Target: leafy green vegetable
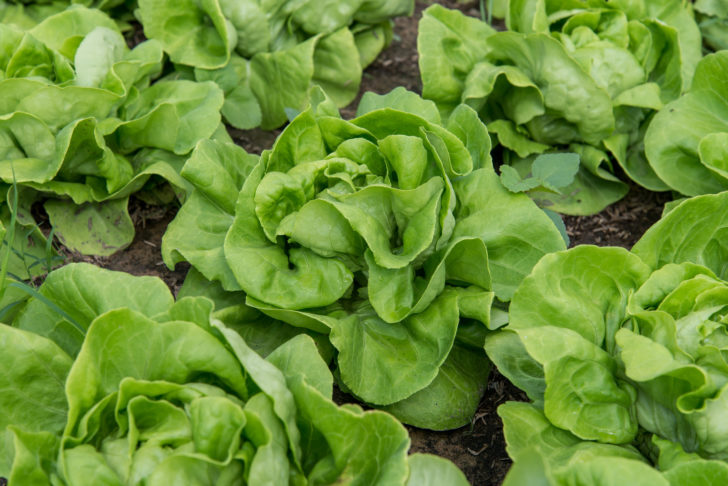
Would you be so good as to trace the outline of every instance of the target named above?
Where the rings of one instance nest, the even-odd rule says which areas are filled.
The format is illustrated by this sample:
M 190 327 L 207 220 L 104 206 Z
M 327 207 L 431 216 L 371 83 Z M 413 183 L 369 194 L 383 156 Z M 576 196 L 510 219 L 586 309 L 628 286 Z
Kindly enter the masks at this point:
M 501 409 L 511 456 L 516 464 L 505 484 L 514 484 L 527 478 L 541 478 L 542 484 L 589 484 L 589 477 L 600 477 L 601 484 L 617 484 L 617 471 L 632 475 L 634 484 L 718 484 L 728 475 L 728 436 L 722 424 L 726 419 L 725 395 L 728 369 L 725 354 L 728 307 L 728 253 L 724 244 L 728 207 L 728 192 L 688 199 L 670 211 L 644 235 L 631 252 L 620 248 L 582 246 L 545 256 L 518 288 L 511 302 L 508 327 L 486 337 L 486 351 L 500 371 L 528 394 L 534 404 L 508 404 Z M 658 468 L 660 473 L 642 464 L 650 461 Z
M 129 244 L 134 236 L 127 209 L 128 197 L 161 179 L 177 187 L 177 196 L 183 199 L 187 184 L 178 173 L 187 155 L 200 140 L 215 137 L 229 138 L 220 128 L 223 93 L 214 83 L 179 80 L 155 80 L 161 75 L 163 58 L 162 46 L 157 41 L 147 41 L 129 50 L 114 21 L 98 10 L 76 6 L 50 16 L 26 31 L 7 24 L 0 24 L 0 86 L 3 96 L 0 106 L 0 192 L 9 207 L 13 207 L 8 188 L 15 183 L 21 192 L 18 210 L 26 214 L 35 201 L 50 198 L 45 207 L 58 236 L 69 248 L 88 254 L 109 255 Z M 27 227 L 34 221 L 29 216 L 19 223 Z M 5 226 L 10 222 L 2 212 L 0 218 Z
M 68 309 L 83 326 L 83 332 L 59 324 L 59 317 L 38 298 L 32 298 L 19 318 L 10 325 L 0 324 L 0 350 L 8 367 L 0 378 L 2 414 L 0 421 L 0 475 L 13 483 L 58 484 L 198 484 L 202 485 L 293 484 L 433 484 L 434 478 L 448 478 L 454 485 L 468 483 L 451 462 L 431 456 L 417 455 L 408 460 L 409 441 L 406 430 L 390 415 L 380 411 L 364 411 L 353 405 L 336 406 L 331 399 L 334 379 L 311 338 L 301 335 L 280 344 L 264 359 L 253 351 L 240 335 L 213 317 L 214 303 L 205 297 L 186 297 L 175 302 L 165 284 L 156 278 L 132 276 L 74 263 L 50 274 L 40 291 L 56 308 Z M 78 345 L 68 348 L 72 333 Z M 423 474 L 433 478 L 420 483 Z
M 436 429 L 454 428 L 468 422 L 477 407 L 488 368 L 483 356 L 456 338 L 460 322 L 472 319 L 483 334 L 491 324 L 490 316 L 493 300 L 508 301 L 518 284 L 542 254 L 565 247 L 556 226 L 525 195 L 509 193 L 500 183 L 491 164 L 489 136 L 473 110 L 464 105 L 454 112 L 445 128 L 434 104 L 400 88 L 385 96 L 365 94 L 355 120 L 343 121 L 331 101 L 315 90 L 313 106 L 296 117 L 280 136 L 272 149 L 257 159 L 232 144 L 201 142 L 181 173 L 196 187 L 163 237 L 163 258 L 170 267 L 186 259 L 201 275 L 230 292 L 245 292 L 247 304 L 273 319 L 329 339 L 334 348 L 340 385 L 362 400 L 385 408 L 407 422 Z
M 159 41 L 174 63 L 195 68 L 186 74 L 199 81 L 212 80 L 225 92 L 224 116 L 231 125 L 244 129 L 260 126 L 264 129 L 278 128 L 287 121 L 286 110 L 300 111 L 307 105 L 309 86 L 318 85 L 341 107 L 353 100 L 358 91 L 363 70 L 392 39 L 390 18 L 413 13 L 414 0 L 372 1 L 276 1 L 272 2 L 216 0 L 202 4 L 189 0 L 140 0 L 138 13 L 147 37 Z
M 645 148 L 648 160 L 657 175 L 673 190 L 688 196 L 719 192 L 728 189 L 728 52 L 719 52 L 707 56 L 699 63 L 689 92 L 669 104 L 655 116 L 645 135 Z
M 559 194 L 542 190 L 533 197 L 545 207 L 568 214 L 588 214 L 597 212 L 625 195 L 628 187 L 614 176 L 613 158 L 632 180 L 652 190 L 668 190 L 646 162 L 642 145 L 645 130 L 655 112 L 688 88 L 701 53 L 700 34 L 689 7 L 682 0 L 623 2 L 592 1 L 580 2 L 510 0 L 504 17 L 510 32 L 497 32 L 482 22 L 434 4 L 423 14 L 418 41 L 424 97 L 435 101 L 443 116 L 448 116 L 458 104 L 465 103 L 475 109 L 504 149 L 505 162 L 524 176 L 535 156 L 551 150 L 577 152 L 581 158 L 580 170 L 573 182 Z M 517 183 L 513 170 L 505 169 L 508 178 L 521 189 L 531 189 L 536 181 Z

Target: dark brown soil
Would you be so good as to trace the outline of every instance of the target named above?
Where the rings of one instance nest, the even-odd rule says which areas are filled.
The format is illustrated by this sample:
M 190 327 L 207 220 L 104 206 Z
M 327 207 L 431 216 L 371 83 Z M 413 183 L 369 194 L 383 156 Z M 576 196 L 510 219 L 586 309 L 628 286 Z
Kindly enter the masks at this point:
M 525 396 L 494 370 L 476 416 L 470 425 L 454 431 L 435 432 L 409 427 L 413 452 L 425 452 L 439 455 L 452 460 L 461 468 L 473 485 L 500 485 L 510 465 L 505 449 L 501 422 L 496 413 L 497 406 L 509 400 L 525 400 Z M 631 247 L 650 225 L 659 219 L 664 204 L 670 197 L 652 193 L 634 186 L 625 199 L 596 215 L 588 217 L 566 217 L 565 221 L 572 245 L 587 243 Z M 137 231 L 134 241 L 129 248 L 111 257 L 96 258 L 66 253 L 69 261 L 89 261 L 106 268 L 125 271 L 137 275 L 155 275 L 161 277 L 176 293 L 188 269 L 188 265 L 178 265 L 176 271 L 169 271 L 162 263 L 160 251 L 162 235 L 177 209 L 152 207 L 133 199 L 130 208 Z M 395 20 L 395 41 L 364 73 L 361 90 L 385 93 L 400 85 L 417 92 L 421 91 L 416 48 L 417 24 L 422 12 L 431 2 L 418 1 L 414 17 Z M 271 147 L 279 132 L 233 130 L 229 131 L 236 141 L 252 154 Z M 457 8 L 472 16 L 480 17 L 479 1 L 459 2 L 452 0 L 441 0 L 436 2 L 452 8 Z M 343 116 L 349 118 L 355 115 L 358 99 L 342 111 Z
M 564 220 L 572 246 L 580 244 L 591 244 L 601 246 L 619 246 L 630 249 L 650 226 L 660 218 L 665 203 L 671 200 L 670 193 L 654 193 L 633 184 L 626 197 L 595 215 L 586 217 L 566 216 Z

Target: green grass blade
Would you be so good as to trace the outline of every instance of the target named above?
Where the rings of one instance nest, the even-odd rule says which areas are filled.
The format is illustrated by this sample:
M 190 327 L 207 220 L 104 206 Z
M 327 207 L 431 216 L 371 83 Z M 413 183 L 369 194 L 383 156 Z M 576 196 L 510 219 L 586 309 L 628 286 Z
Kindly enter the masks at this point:
M 0 301 L 4 297 L 7 285 L 6 280 L 8 272 L 9 263 L 12 247 L 15 237 L 15 228 L 17 217 L 18 194 L 17 185 L 15 178 L 14 167 L 11 160 L 11 168 L 13 176 L 13 183 L 12 187 L 13 193 L 13 207 L 10 208 L 11 212 L 11 219 L 5 235 L 7 243 L 7 247 L 4 253 L 0 270 Z
M 39 293 L 36 289 L 22 282 L 11 282 L 8 287 L 17 288 L 27 293 L 41 302 L 68 321 L 78 330 L 81 332 L 81 335 L 85 335 L 86 330 L 74 319 L 67 313 L 53 302 L 43 295 Z

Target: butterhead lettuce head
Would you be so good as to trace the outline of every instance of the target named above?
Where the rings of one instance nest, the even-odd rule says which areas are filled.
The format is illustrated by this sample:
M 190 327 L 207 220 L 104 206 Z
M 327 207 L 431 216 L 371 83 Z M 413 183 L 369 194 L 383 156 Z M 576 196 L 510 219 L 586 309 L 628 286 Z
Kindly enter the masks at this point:
M 542 254 L 562 248 L 564 243 L 549 217 L 525 196 L 505 191 L 491 165 L 489 135 L 473 110 L 463 105 L 444 126 L 434 105 L 400 88 L 385 96 L 366 94 L 353 121 L 342 120 L 330 101 L 313 94 L 317 101 L 287 127 L 270 150 L 255 158 L 235 147 L 202 143 L 181 173 L 197 188 L 171 225 L 163 241 L 164 260 L 170 265 L 185 259 L 207 279 L 217 281 L 228 291 L 243 291 L 246 303 L 273 319 L 326 336 L 336 350 L 336 365 L 342 386 L 366 402 L 387 408 L 409 421 L 430 428 L 449 428 L 465 424 L 475 409 L 487 375 L 487 365 L 477 348 L 490 324 L 493 302 L 507 302 L 521 279 Z M 454 383 L 445 369 L 462 369 Z M 459 335 L 460 323 L 476 334 Z

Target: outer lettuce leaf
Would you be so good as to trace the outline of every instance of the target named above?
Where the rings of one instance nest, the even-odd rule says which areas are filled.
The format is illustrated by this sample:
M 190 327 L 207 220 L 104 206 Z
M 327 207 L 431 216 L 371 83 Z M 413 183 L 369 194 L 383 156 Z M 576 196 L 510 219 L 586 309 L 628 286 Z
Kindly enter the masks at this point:
M 150 277 L 136 277 L 122 273 L 106 271 L 92 265 L 79 263 L 62 267 L 48 276 L 38 290 L 39 294 L 57 305 L 57 309 L 50 307 L 44 301 L 34 298 L 25 307 L 12 324 L 16 327 L 48 337 L 58 344 L 71 356 L 76 356 L 84 339 L 82 331 L 86 330 L 94 319 L 107 311 L 122 307 L 137 311 L 151 317 L 166 311 L 172 304 L 174 300 L 166 285 L 158 279 Z
M 30 210 L 29 200 L 24 198 L 22 193 L 19 197 L 19 204 L 15 207 L 12 188 L 0 186 L 0 194 L 7 190 L 7 198 L 10 202 L 0 202 L 0 238 L 3 248 L 3 258 L 8 244 L 11 248 L 7 264 L 8 282 L 17 281 L 24 281 L 47 272 L 57 264 L 58 256 L 56 251 L 49 246 L 43 233 L 34 222 Z M 6 305 L 14 302 L 18 303 L 24 299 L 24 292 L 12 289 L 12 287 L 6 287 L 6 293 L 2 302 Z M 16 224 L 13 232 L 11 226 L 12 219 L 11 210 L 14 206 L 16 210 Z M 4 315 L 2 320 L 6 322 Z
M 542 407 L 546 386 L 543 366 L 528 353 L 518 334 L 508 329 L 487 336 L 484 344 L 487 355 L 504 375 L 516 386 L 525 392 L 534 403 Z
M 497 177 L 491 170 L 484 169 L 457 180 L 454 185 L 460 204 L 455 215 L 456 223 L 452 237 L 476 236 L 483 240 L 488 251 L 488 258 L 493 288 L 497 297 L 503 301 L 510 300 L 516 288 L 542 255 L 558 250 L 563 244 L 563 240 L 557 243 L 553 237 L 553 222 L 532 211 L 533 205 L 525 195 L 511 193 L 504 188 Z M 502 214 L 510 214 L 506 221 L 502 218 Z
M 469 349 L 456 343 L 451 350 L 446 361 L 442 364 L 436 377 L 428 386 L 404 400 L 383 409 L 402 421 L 420 428 L 436 430 L 446 430 L 456 428 L 473 416 L 478 408 L 490 370 L 490 363 L 480 350 Z M 445 405 L 450 411 L 449 416 L 445 417 L 433 412 L 431 406 L 433 402 L 449 404 Z
M 181 80 L 175 81 L 159 82 L 141 92 L 139 96 L 125 104 L 122 108 L 121 117 L 126 121 L 119 123 L 110 122 L 103 128 L 107 139 L 112 138 L 116 149 L 123 153 L 128 153 L 142 147 L 147 147 L 163 149 L 180 155 L 190 152 L 199 141 L 210 138 L 217 129 L 220 122 L 219 111 L 223 102 L 222 92 L 212 83 L 202 83 Z
M 317 94 L 314 105 L 294 119 L 272 147 L 257 160 L 238 149 L 215 144 L 201 144 L 181 173 L 197 187 L 163 238 L 163 256 L 170 266 L 185 258 L 208 280 L 218 281 L 226 291 L 245 291 L 247 305 L 312 335 L 327 335 L 335 350 L 341 385 L 362 400 L 388 408 L 407 421 L 440 429 L 465 424 L 481 393 L 485 368 L 470 351 L 449 358 L 461 318 L 476 319 L 485 333 L 494 297 L 507 301 L 518 283 L 542 254 L 563 248 L 564 243 L 551 220 L 524 195 L 514 195 L 503 188 L 491 166 L 487 133 L 471 108 L 462 106 L 454 112 L 447 129 L 440 125 L 434 105 L 402 90 L 386 96 L 365 96 L 357 118 L 349 122 L 340 119 L 330 101 Z M 235 328 L 245 335 L 257 335 L 263 320 L 246 313 Z M 463 380 L 448 378 L 450 367 L 467 369 Z M 189 240 L 189 232 L 204 234 L 204 240 Z M 508 221 L 502 218 L 503 211 L 510 211 Z
M 201 142 L 183 168 L 182 174 L 195 188 L 168 227 L 162 239 L 162 253 L 165 263 L 172 268 L 178 261 L 188 261 L 208 279 L 220 281 L 226 290 L 239 290 L 240 288 L 225 260 L 223 249 L 226 234 L 234 219 L 235 203 L 242 184 L 258 161 L 258 157 L 247 154 L 241 147 L 227 143 Z M 192 240 L 187 233 L 189 227 L 197 228 L 196 237 Z
M 376 59 L 380 52 L 390 44 L 394 37 L 393 28 L 393 22 L 386 20 L 374 25 L 360 24 L 356 25 L 352 30 L 356 46 L 359 52 L 360 65 L 364 68 L 368 67 Z
M 469 484 L 463 473 L 450 462 L 440 457 L 432 455 L 418 453 L 410 456 L 409 460 L 410 474 L 407 484 L 409 486 L 422 485 L 422 486 L 446 484 L 456 486 L 463 486 Z
M 314 74 L 314 55 L 317 38 L 313 38 L 286 50 L 267 53 L 260 53 L 250 60 L 250 88 L 260 106 L 261 118 L 260 127 L 266 130 L 276 128 L 282 125 L 287 121 L 286 108 L 298 113 L 306 106 L 306 94 L 311 84 L 311 80 Z M 253 126 L 240 126 L 237 128 L 253 128 Z
M 8 358 L 8 367 L 2 378 L 2 402 L 4 411 L 0 428 L 4 431 L 6 427 L 13 425 L 22 427 L 29 432 L 47 431 L 53 433 L 59 433 L 63 428 L 68 407 L 63 396 L 63 382 L 71 367 L 72 360 L 57 344 L 34 333 L 3 325 L 0 328 L 3 353 Z
M 422 389 L 432 382 L 453 346 L 458 320 L 457 295 L 448 292 L 435 300 L 426 310 L 393 325 L 380 320 L 371 308 L 363 308 L 335 322 L 330 339 L 339 352 L 337 360 L 343 380 L 347 387 L 370 402 L 379 405 L 389 405 Z M 397 348 L 398 352 L 392 353 L 388 351 Z
M 408 473 L 404 460 L 409 445 L 409 441 L 405 430 L 389 415 L 378 411 L 365 412 L 355 405 L 339 407 L 325 397 L 318 388 L 309 384 L 300 368 L 294 368 L 289 360 L 282 368 L 302 415 L 303 421 L 321 433 L 331 449 L 333 464 L 320 462 L 314 467 L 315 475 L 326 477 L 336 471 L 336 477 L 349 478 L 353 484 L 400 484 L 407 479 Z M 298 337 L 282 347 L 305 344 L 312 348 L 314 343 L 306 337 Z M 271 358 L 276 363 L 280 358 L 280 351 L 276 351 Z M 370 434 L 368 430 L 378 430 L 379 434 Z M 309 353 L 320 359 L 313 349 Z M 340 434 L 341 430 L 347 430 L 348 434 Z M 374 451 L 375 457 L 370 456 L 370 451 Z
M 357 108 L 357 116 L 361 116 L 372 111 L 383 108 L 390 108 L 418 115 L 429 122 L 437 124 L 441 124 L 441 118 L 436 106 L 432 101 L 424 99 L 414 93 L 407 90 L 403 87 L 398 87 L 386 94 L 380 95 L 373 92 L 365 92 Z
M 128 199 L 116 199 L 103 204 L 87 203 L 80 207 L 62 201 L 52 200 L 47 202 L 44 206 L 54 227 L 59 230 L 59 238 L 66 247 L 73 248 L 85 254 L 110 255 L 130 245 L 133 240 L 134 230 L 134 225 L 127 211 Z
M 145 31 L 145 35 L 162 43 L 173 62 L 181 63 L 206 68 L 223 67 L 229 60 L 237 36 L 231 24 L 225 19 L 219 2 L 209 2 L 202 4 L 190 1 L 183 3 L 171 4 L 164 1 L 144 0 L 139 3 L 139 15 Z M 164 21 L 169 17 L 168 12 L 173 8 L 181 12 L 170 20 Z
M 290 339 L 301 334 L 306 334 L 315 340 L 319 352 L 326 362 L 330 363 L 334 355 L 335 350 L 327 335 L 302 327 L 296 327 L 275 319 L 250 305 L 253 301 L 246 300 L 244 292 L 225 292 L 217 282 L 210 282 L 192 268 L 183 286 L 184 294 L 199 295 L 215 299 L 217 311 L 214 316 L 242 336 L 250 346 L 259 354 L 266 357 L 279 346 Z
M 687 452 L 678 444 L 652 436 L 653 449 L 658 452 L 658 467 L 666 471 L 665 476 L 671 484 L 684 485 L 706 485 L 718 483 L 725 480 L 728 468 L 725 462 L 701 459 L 697 454 Z
M 355 37 L 350 29 L 343 28 L 323 38 L 317 45 L 314 55 L 314 72 L 312 83 L 320 86 L 337 105 L 344 106 L 353 100 L 358 95 L 361 78 L 361 72 L 367 65 L 361 62 L 360 56 L 348 57 L 358 48 Z

